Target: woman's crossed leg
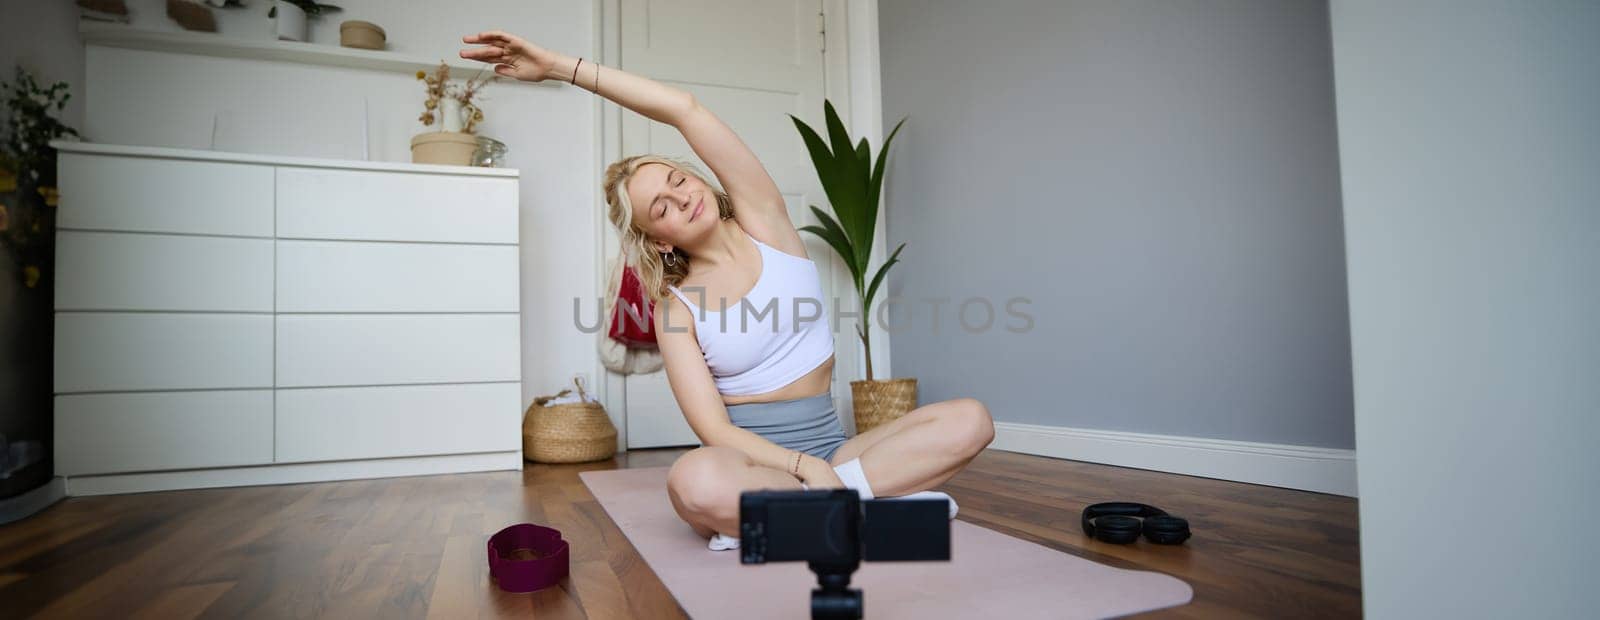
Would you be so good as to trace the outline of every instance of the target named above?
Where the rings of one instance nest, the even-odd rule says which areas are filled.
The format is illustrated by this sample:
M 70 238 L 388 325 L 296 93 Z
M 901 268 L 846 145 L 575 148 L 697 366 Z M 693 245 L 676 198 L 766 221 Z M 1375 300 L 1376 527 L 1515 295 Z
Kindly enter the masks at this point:
M 748 456 L 732 447 L 708 446 L 692 450 L 675 460 L 668 474 L 668 492 L 675 512 L 701 536 L 709 539 L 715 531 L 734 538 L 739 537 L 739 499 L 742 492 L 749 490 L 801 490 L 801 482 L 787 472 L 757 464 Z
M 961 398 L 924 405 L 891 422 L 850 439 L 835 451 L 829 464 L 837 466 L 855 458 L 861 459 L 862 470 L 877 497 L 904 495 L 934 488 L 955 475 L 993 440 L 994 426 L 986 407 L 975 399 Z M 668 476 L 668 493 L 675 511 L 700 536 L 710 538 L 715 531 L 731 537 L 739 537 L 739 497 L 744 490 L 800 490 L 801 482 L 790 473 L 757 464 L 741 451 L 726 447 L 701 447 L 684 454 L 673 465 Z

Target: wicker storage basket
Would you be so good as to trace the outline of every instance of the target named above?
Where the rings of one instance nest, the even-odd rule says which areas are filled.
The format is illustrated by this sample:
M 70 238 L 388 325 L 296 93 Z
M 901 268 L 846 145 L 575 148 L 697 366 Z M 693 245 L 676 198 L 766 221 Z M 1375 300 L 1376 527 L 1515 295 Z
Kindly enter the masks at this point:
M 871 429 L 899 418 L 917 407 L 917 380 L 913 378 L 897 378 L 884 380 L 859 380 L 851 382 L 853 407 L 857 434 L 863 433 Z
M 597 403 L 589 402 L 580 378 L 573 380 L 583 401 L 545 406 L 546 402 L 569 394 L 572 390 L 563 390 L 555 395 L 538 397 L 525 413 L 523 424 L 523 450 L 525 460 L 543 463 L 577 463 L 608 459 L 615 455 L 618 432 L 603 407 Z

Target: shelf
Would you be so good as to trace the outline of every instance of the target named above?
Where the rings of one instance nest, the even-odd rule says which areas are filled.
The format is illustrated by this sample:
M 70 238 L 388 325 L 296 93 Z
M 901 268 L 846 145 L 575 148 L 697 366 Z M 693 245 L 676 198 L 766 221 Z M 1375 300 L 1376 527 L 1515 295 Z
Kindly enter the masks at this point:
M 79 31 L 86 44 L 129 49 L 181 53 L 230 58 L 265 60 L 411 74 L 418 70 L 432 71 L 442 59 L 456 78 L 469 77 L 489 65 L 456 57 L 440 59 L 389 51 L 368 50 L 331 45 L 286 41 L 240 39 L 213 34 L 182 31 L 154 31 L 135 28 L 124 25 L 80 20 Z M 502 78 L 495 84 L 517 84 L 554 88 L 562 86 L 559 81 L 527 82 Z
M 470 176 L 520 178 L 520 169 L 500 168 L 333 159 L 160 147 L 96 143 L 58 139 L 48 143 L 61 152 L 166 159 L 217 161 L 286 166 L 444 174 Z

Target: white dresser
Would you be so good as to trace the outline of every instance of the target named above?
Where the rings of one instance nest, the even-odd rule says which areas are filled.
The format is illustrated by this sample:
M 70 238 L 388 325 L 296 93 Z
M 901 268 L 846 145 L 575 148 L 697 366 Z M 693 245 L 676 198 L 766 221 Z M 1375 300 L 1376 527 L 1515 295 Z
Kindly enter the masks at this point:
M 510 469 L 520 468 L 520 401 L 518 172 L 510 170 L 313 159 L 67 142 L 55 144 L 60 151 L 54 384 L 55 462 L 73 495 Z

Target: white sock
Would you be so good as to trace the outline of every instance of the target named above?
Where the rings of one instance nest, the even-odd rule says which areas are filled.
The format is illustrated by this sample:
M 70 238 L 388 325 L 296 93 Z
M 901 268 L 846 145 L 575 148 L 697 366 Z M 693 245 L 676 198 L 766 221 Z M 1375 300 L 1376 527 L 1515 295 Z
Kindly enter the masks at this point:
M 865 476 L 858 457 L 833 468 L 845 487 L 857 491 L 862 501 L 874 499 L 874 494 Z
M 847 488 L 855 489 L 863 501 L 876 498 L 865 476 L 858 458 L 842 464 L 834 468 L 836 473 Z M 890 497 L 879 497 L 875 499 L 945 499 L 949 504 L 949 518 L 954 519 L 958 511 L 958 506 L 954 499 L 942 492 L 934 491 L 922 491 L 902 496 Z
M 863 501 L 875 498 L 863 473 L 858 459 L 854 459 L 835 468 L 836 473 L 847 487 L 856 490 Z M 948 503 L 950 520 L 957 516 L 959 508 L 957 502 L 945 492 L 927 490 L 896 497 L 877 497 L 876 499 L 889 500 L 924 500 L 943 499 Z M 715 551 L 734 550 L 740 548 L 740 538 L 715 533 L 708 541 L 708 549 Z M 802 490 L 809 490 L 808 484 L 802 483 Z
M 948 501 L 949 518 L 954 519 L 958 512 L 958 506 L 956 502 L 952 497 L 945 493 L 937 491 L 928 490 L 914 493 L 902 496 L 890 497 L 882 497 L 876 498 L 882 500 L 923 500 L 942 499 Z

